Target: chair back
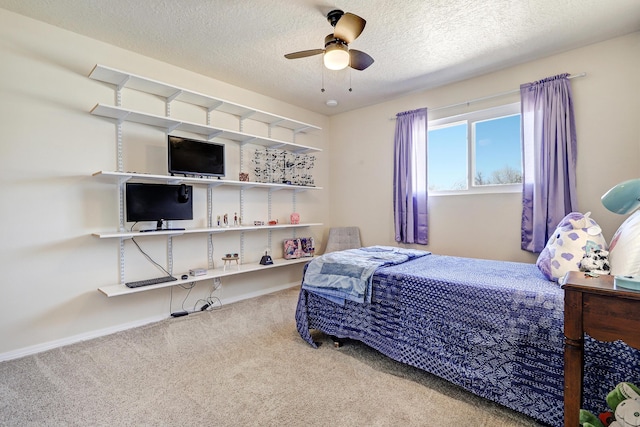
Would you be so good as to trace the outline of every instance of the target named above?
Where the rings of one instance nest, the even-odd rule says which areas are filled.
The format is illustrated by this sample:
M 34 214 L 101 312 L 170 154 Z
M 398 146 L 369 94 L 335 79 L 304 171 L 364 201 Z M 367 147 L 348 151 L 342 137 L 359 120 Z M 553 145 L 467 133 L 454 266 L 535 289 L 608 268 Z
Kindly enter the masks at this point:
M 334 227 L 330 228 L 326 248 L 324 253 L 334 252 L 336 251 L 348 249 L 354 249 L 362 247 L 360 236 L 359 228 L 351 226 L 349 227 Z

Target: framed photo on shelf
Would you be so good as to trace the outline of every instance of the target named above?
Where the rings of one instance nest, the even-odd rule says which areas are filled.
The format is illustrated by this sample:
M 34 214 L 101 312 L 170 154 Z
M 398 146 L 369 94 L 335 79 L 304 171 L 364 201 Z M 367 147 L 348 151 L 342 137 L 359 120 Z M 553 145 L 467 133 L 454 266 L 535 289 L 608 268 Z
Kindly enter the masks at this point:
M 294 259 L 306 257 L 313 257 L 315 252 L 315 246 L 313 237 L 306 237 L 306 238 L 284 239 L 284 259 Z

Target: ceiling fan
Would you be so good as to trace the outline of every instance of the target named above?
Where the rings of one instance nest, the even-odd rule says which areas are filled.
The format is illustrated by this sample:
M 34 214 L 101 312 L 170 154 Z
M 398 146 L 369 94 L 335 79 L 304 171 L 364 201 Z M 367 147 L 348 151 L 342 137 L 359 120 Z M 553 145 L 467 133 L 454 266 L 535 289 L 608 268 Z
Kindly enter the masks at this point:
M 334 32 L 326 36 L 324 49 L 315 49 L 295 52 L 284 55 L 286 59 L 296 59 L 320 54 L 324 54 L 323 59 L 324 64 L 328 69 L 335 70 L 339 70 L 349 66 L 354 69 L 359 70 L 363 70 L 369 67 L 375 61 L 372 57 L 361 51 L 348 48 L 348 44 L 355 40 L 362 32 L 365 26 L 366 22 L 363 18 L 351 13 L 345 13 L 341 10 L 337 9 L 330 11 L 327 15 L 327 19 L 334 28 Z

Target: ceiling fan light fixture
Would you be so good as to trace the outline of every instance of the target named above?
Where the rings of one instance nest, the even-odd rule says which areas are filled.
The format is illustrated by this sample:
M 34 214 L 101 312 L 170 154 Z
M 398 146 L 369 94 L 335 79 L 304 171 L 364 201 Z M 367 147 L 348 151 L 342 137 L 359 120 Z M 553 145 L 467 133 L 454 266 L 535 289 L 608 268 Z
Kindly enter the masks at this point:
M 349 65 L 350 59 L 348 48 L 344 45 L 340 43 L 336 43 L 329 46 L 327 46 L 324 55 L 323 60 L 325 67 L 331 70 L 340 70 L 345 68 Z

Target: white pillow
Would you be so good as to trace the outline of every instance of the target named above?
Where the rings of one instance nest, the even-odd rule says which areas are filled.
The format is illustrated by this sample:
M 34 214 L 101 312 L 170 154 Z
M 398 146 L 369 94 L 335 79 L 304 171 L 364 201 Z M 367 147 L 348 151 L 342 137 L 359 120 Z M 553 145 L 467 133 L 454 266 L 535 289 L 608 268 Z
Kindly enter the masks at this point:
M 628 275 L 633 276 L 640 275 L 640 211 L 637 211 L 626 219 L 618 229 L 612 238 L 609 249 L 609 257 L 612 275 Z

